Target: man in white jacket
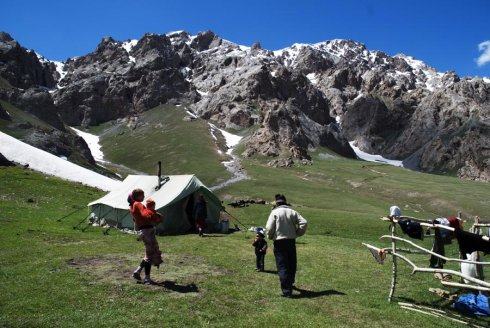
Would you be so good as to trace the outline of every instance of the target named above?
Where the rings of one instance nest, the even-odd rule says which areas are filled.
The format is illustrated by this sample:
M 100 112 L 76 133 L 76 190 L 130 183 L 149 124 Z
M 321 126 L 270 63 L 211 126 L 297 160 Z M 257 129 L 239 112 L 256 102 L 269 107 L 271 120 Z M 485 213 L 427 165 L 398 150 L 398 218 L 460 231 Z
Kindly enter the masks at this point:
M 274 240 L 274 253 L 283 296 L 286 297 L 291 297 L 295 278 L 297 263 L 295 239 L 306 232 L 307 222 L 300 214 L 288 206 L 284 195 L 276 194 L 276 206 L 270 213 L 266 226 L 268 238 Z

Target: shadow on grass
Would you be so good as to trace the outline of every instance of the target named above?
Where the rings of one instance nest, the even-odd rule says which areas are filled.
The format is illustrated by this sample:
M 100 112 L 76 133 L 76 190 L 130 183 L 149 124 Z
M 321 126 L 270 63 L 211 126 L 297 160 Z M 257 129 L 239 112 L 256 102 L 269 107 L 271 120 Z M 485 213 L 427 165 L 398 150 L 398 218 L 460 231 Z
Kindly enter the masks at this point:
M 278 271 L 276 270 L 265 270 L 261 272 L 272 274 L 278 274 Z
M 293 289 L 299 292 L 301 294 L 294 294 L 290 297 L 293 298 L 298 298 L 296 299 L 303 298 L 315 298 L 324 296 L 335 295 L 347 295 L 344 293 L 336 290 L 330 289 L 331 290 L 317 291 L 313 291 L 302 289 L 297 287 L 293 287 Z
M 161 287 L 171 291 L 179 293 L 197 293 L 199 292 L 199 288 L 193 283 L 185 285 L 180 285 L 176 283 L 173 281 L 172 281 L 167 280 L 159 282 L 156 281 L 150 286 Z
M 406 302 L 424 306 L 434 307 L 438 307 L 439 309 L 443 309 L 453 303 L 454 300 L 449 300 L 445 298 L 440 298 L 431 302 L 425 301 L 419 302 L 421 301 L 417 301 L 412 298 L 410 298 L 401 296 L 393 298 L 397 301 Z

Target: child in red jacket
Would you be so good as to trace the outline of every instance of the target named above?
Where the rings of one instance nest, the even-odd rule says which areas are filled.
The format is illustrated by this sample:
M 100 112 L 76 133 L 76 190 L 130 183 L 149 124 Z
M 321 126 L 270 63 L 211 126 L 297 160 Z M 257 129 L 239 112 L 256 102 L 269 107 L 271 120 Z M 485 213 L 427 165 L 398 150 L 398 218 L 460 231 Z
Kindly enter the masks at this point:
M 130 207 L 130 211 L 132 215 L 135 226 L 135 228 L 139 233 L 138 239 L 143 241 L 145 246 L 145 256 L 137 269 L 133 273 L 132 277 L 141 282 L 141 271 L 145 269 L 145 275 L 144 284 L 152 284 L 153 282 L 150 277 L 151 269 L 152 265 L 158 266 L 163 262 L 159 248 L 158 242 L 155 235 L 155 229 L 154 224 L 162 222 L 162 216 L 155 211 L 155 202 L 151 199 L 147 199 L 147 206 L 143 205 L 144 193 L 142 189 L 136 189 L 128 196 L 128 200 Z

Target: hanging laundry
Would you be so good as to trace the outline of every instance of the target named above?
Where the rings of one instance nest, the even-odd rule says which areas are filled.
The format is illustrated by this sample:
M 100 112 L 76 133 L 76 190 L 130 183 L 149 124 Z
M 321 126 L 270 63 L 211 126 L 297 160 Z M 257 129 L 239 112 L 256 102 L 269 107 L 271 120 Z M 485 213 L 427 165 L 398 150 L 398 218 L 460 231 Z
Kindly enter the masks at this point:
M 451 244 L 452 234 L 452 232 L 448 230 L 442 229 L 437 229 L 435 230 L 440 230 L 440 236 L 446 245 Z M 438 224 L 450 227 L 451 226 L 449 220 L 446 218 L 438 218 L 433 221 L 434 224 Z
M 477 295 L 471 293 L 463 294 L 459 296 L 459 297 L 453 305 L 453 307 L 461 313 L 469 315 L 488 316 L 490 315 L 489 303 L 488 302 L 488 297 L 480 293 L 477 294 Z
M 451 217 L 447 217 L 448 223 L 449 221 L 449 226 L 455 229 L 461 229 L 462 227 L 462 222 L 459 218 L 454 216 L 449 216 Z
M 465 231 L 460 229 L 456 229 L 455 234 L 458 241 L 460 252 L 463 254 L 472 253 L 475 251 L 481 251 L 486 254 L 490 253 L 490 242 L 483 239 L 481 235 L 476 234 Z
M 386 250 L 382 249 L 378 249 L 367 246 L 369 250 L 373 256 L 376 261 L 380 264 L 384 264 L 384 260 L 386 259 Z
M 445 256 L 445 240 L 442 235 L 442 230 L 444 229 L 440 229 L 436 228 L 434 231 L 435 235 L 434 236 L 434 240 L 432 248 L 432 252 L 436 253 L 442 256 Z M 434 255 L 431 255 L 430 260 L 430 267 L 433 268 L 437 268 L 442 269 L 446 261 Z
M 481 280 L 484 280 L 484 270 L 483 266 L 478 264 L 476 267 L 477 278 Z M 478 227 L 474 227 L 470 228 L 469 232 L 481 235 L 482 229 Z M 475 252 L 471 253 L 473 262 L 474 261 L 480 261 L 480 255 L 478 252 Z
M 422 240 L 423 238 L 423 231 L 422 226 L 418 222 L 410 220 L 406 219 L 408 220 L 398 220 L 398 224 L 399 224 L 403 232 L 409 236 L 409 237 Z
M 461 273 L 474 278 L 479 278 L 479 276 L 478 269 L 476 264 L 465 263 L 461 263 Z M 469 254 L 465 254 L 467 260 L 476 261 L 478 261 L 478 252 L 476 251 Z M 469 283 L 471 282 L 465 279 L 464 278 L 465 283 Z

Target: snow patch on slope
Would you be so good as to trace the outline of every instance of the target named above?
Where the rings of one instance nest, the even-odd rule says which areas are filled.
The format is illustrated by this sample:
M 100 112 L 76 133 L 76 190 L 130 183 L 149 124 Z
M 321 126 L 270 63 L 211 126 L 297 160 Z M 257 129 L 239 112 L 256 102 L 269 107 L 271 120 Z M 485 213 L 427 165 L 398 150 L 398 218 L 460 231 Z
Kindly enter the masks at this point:
M 413 72 L 417 77 L 417 81 L 416 83 L 423 86 L 430 91 L 433 91 L 444 86 L 442 80 L 444 73 L 437 72 L 434 68 L 430 67 L 422 61 L 406 55 L 402 54 L 398 54 L 393 57 L 402 59 L 411 67 Z M 422 77 L 426 80 L 420 78 Z
M 248 178 L 246 172 L 242 168 L 238 156 L 234 155 L 233 151 L 240 141 L 241 141 L 242 137 L 237 135 L 232 134 L 224 130 L 219 128 L 213 124 L 208 122 L 210 126 L 211 132 L 213 139 L 217 140 L 215 133 L 218 129 L 225 139 L 226 144 L 227 148 L 226 154 L 231 155 L 231 160 L 222 162 L 226 169 L 232 174 L 231 178 L 221 183 L 210 188 L 212 190 L 217 190 L 232 184 Z M 222 152 L 218 151 L 220 154 Z
M 42 64 L 46 64 L 53 63 L 55 66 L 57 72 L 60 76 L 60 77 L 57 82 L 58 82 L 56 88 L 60 88 L 58 84 L 66 75 L 67 73 L 64 69 L 65 64 L 63 62 L 57 61 L 53 61 L 46 58 L 40 54 L 34 51 L 38 59 Z M 54 90 L 51 90 L 51 92 L 54 92 Z
M 30 50 L 30 52 L 34 52 L 36 55 L 39 61 L 39 62 L 44 63 L 49 63 L 50 61 L 40 54 L 32 50 Z
M 76 134 L 84 139 L 88 146 L 92 154 L 92 155 L 97 162 L 106 162 L 104 159 L 104 155 L 101 149 L 100 141 L 100 137 L 77 129 L 73 127 L 70 127 Z
M 24 165 L 29 165 L 29 168 L 46 174 L 51 175 L 67 180 L 77 182 L 107 191 L 110 191 L 118 187 L 121 182 L 107 177 L 75 164 L 49 153 L 34 147 L 12 137 L 4 133 L 0 132 L 0 152 L 9 160 Z
M 212 131 L 217 130 L 219 130 L 225 139 L 226 144 L 227 148 L 227 154 L 231 155 L 233 150 L 234 149 L 236 145 L 238 145 L 242 138 L 241 136 L 232 134 L 224 130 L 219 128 L 213 124 L 212 123 L 208 123 L 210 126 Z M 214 135 L 213 133 L 213 137 L 216 138 Z
M 203 90 L 196 89 L 196 90 L 200 95 L 204 97 L 204 96 L 208 96 L 209 94 L 209 92 L 201 91 Z
M 135 58 L 133 56 L 129 55 L 132 49 L 138 42 L 138 40 L 134 39 L 133 40 L 129 40 L 122 43 L 121 46 L 125 49 L 129 56 L 129 62 L 135 62 Z
M 380 155 L 375 155 L 367 153 L 361 150 L 355 145 L 355 141 L 348 142 L 352 148 L 357 156 L 361 159 L 366 161 L 387 164 L 399 167 L 404 167 L 402 161 L 396 160 L 390 160 L 385 158 Z
M 316 73 L 310 73 L 306 75 L 307 79 L 314 85 L 316 85 L 318 82 L 318 76 L 317 78 Z

